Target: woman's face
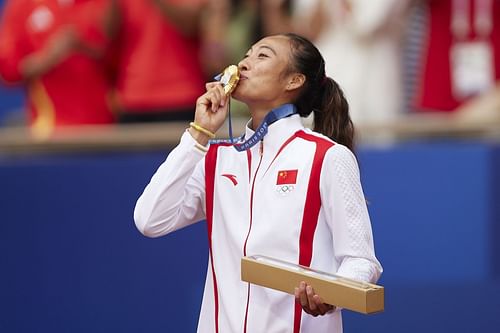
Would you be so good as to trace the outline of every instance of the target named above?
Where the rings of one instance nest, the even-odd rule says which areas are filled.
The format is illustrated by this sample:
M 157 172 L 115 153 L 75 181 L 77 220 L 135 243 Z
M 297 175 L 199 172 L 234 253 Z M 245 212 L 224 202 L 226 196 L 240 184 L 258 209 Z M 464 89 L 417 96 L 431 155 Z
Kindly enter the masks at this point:
M 271 104 L 282 99 L 287 96 L 286 88 L 289 81 L 289 77 L 288 73 L 290 57 L 290 43 L 287 37 L 283 36 L 272 36 L 264 38 L 251 47 L 246 54 L 243 60 L 240 61 L 238 65 L 240 72 L 240 80 L 236 89 L 233 94 L 234 98 L 250 105 L 254 104 L 261 105 Z

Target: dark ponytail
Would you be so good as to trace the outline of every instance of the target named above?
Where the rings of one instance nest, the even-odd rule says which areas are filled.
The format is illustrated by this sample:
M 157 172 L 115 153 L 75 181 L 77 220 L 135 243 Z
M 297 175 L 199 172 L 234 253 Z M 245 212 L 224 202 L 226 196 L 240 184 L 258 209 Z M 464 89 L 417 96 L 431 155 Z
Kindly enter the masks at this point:
M 346 146 L 353 151 L 354 145 L 354 126 L 348 112 L 349 108 L 348 103 L 344 96 L 343 92 L 337 83 L 337 82 L 330 78 L 325 77 L 325 81 L 322 85 L 322 93 L 318 100 L 317 105 L 313 106 L 314 112 L 314 130 L 323 134 L 331 138 L 335 141 Z
M 338 143 L 345 145 L 352 151 L 354 147 L 354 126 L 350 118 L 348 103 L 339 85 L 332 79 L 326 76 L 324 59 L 317 48 L 307 39 L 292 33 L 282 34 L 289 38 L 291 46 L 291 71 L 295 71 L 303 74 L 307 78 L 301 92 L 296 101 L 294 101 L 300 115 L 306 117 L 314 110 L 314 130 L 327 136 Z

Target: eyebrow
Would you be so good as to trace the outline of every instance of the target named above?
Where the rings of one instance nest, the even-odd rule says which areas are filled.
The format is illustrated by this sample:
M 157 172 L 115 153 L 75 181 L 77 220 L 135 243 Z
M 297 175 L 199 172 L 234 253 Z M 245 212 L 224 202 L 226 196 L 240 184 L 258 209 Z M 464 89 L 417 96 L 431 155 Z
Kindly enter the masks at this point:
M 271 47 L 266 45 L 262 45 L 261 47 L 260 45 L 260 48 L 264 48 L 268 49 L 273 53 L 275 54 L 273 55 L 277 55 L 276 51 L 272 48 Z
M 268 49 L 275 55 L 277 55 L 276 51 L 272 48 L 270 46 L 264 45 L 262 45 L 257 48 L 264 48 Z M 250 51 L 251 54 L 253 51 L 253 47 L 251 47 L 249 51 Z

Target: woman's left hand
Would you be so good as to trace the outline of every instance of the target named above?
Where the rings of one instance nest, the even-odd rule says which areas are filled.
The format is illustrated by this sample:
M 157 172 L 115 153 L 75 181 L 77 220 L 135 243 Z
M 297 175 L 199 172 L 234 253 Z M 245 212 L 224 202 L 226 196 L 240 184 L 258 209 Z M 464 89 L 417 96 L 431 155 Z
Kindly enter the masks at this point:
M 300 303 L 304 311 L 309 314 L 315 317 L 319 315 L 324 315 L 329 312 L 335 310 L 335 306 L 329 304 L 323 303 L 323 302 L 319 295 L 315 294 L 314 289 L 309 285 L 302 281 L 299 286 L 295 288 L 295 297 L 296 301 Z

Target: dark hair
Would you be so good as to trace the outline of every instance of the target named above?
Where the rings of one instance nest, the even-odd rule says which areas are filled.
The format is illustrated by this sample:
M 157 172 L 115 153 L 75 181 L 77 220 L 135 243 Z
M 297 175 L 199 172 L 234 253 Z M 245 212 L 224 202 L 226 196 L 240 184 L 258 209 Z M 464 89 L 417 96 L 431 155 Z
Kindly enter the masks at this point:
M 350 117 L 348 103 L 338 83 L 326 75 L 325 68 L 325 62 L 320 52 L 309 40 L 296 34 L 290 33 L 281 34 L 290 40 L 291 48 L 291 71 L 295 71 L 305 75 L 306 79 L 301 92 L 298 97 L 294 102 L 300 115 L 306 117 L 314 110 L 314 131 L 320 132 L 335 141 L 346 146 L 352 151 L 354 147 L 354 126 Z

